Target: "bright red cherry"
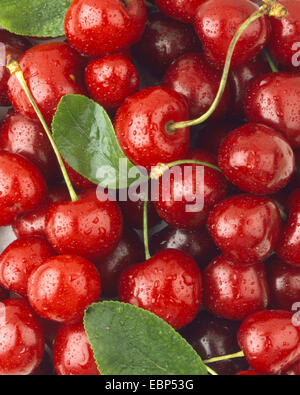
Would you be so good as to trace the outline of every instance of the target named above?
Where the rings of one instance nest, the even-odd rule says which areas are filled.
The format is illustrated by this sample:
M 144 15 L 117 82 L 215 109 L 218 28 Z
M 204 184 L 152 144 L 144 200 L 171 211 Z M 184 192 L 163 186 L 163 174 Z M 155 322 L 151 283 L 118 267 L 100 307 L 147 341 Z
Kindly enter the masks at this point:
M 82 75 L 83 61 L 79 54 L 67 44 L 62 42 L 51 42 L 38 45 L 30 49 L 21 57 L 19 62 L 26 81 L 33 96 L 46 121 L 51 122 L 57 108 L 58 103 L 63 96 L 69 94 L 84 94 L 82 87 Z M 9 80 L 8 84 L 9 90 L 9 97 L 15 109 L 22 114 L 36 120 L 37 116 L 26 95 L 16 77 L 12 75 Z
M 199 53 L 188 53 L 176 60 L 167 71 L 163 80 L 163 85 L 183 95 L 187 101 L 191 118 L 197 118 L 204 114 L 211 106 L 217 94 L 221 78 L 221 74 L 210 66 L 206 61 L 204 55 Z M 213 119 L 218 119 L 224 117 L 229 108 L 230 102 L 230 91 L 228 85 L 216 110 L 211 117 Z
M 216 243 L 220 248 L 227 259 L 239 266 L 247 266 L 264 260 L 274 249 L 279 239 L 281 224 L 281 220 L 279 210 L 275 203 L 270 198 L 251 195 L 236 195 L 225 200 L 218 204 L 211 212 L 208 221 L 209 232 Z
M 256 11 L 258 6 L 248 0 L 224 0 L 221 2 L 218 0 L 207 0 L 197 10 L 195 18 L 194 25 L 204 49 L 205 54 L 209 62 L 219 69 L 223 69 L 229 45 L 235 34 L 246 19 Z M 231 65 L 233 69 L 246 63 L 260 52 L 264 48 L 268 41 L 270 36 L 270 23 L 265 15 L 249 25 L 242 35 L 237 44 L 233 55 Z
M 101 287 L 100 278 L 95 266 L 89 261 L 76 255 L 60 255 L 45 260 L 43 264 L 33 270 L 29 278 L 28 285 L 28 298 L 31 305 L 40 316 L 47 319 L 63 323 L 73 322 L 81 319 L 85 310 L 90 304 L 98 301 L 100 296 Z
M 241 321 L 249 315 L 255 312 L 266 308 L 269 303 L 269 294 L 265 269 L 262 263 L 246 267 L 234 265 L 223 256 L 219 256 L 207 266 L 204 272 L 203 282 L 204 290 L 204 302 L 206 309 L 215 315 L 227 319 Z
M 29 237 L 23 239 L 17 240 L 8 246 L 0 256 L 0 282 L 3 287 L 25 297 L 27 296 L 27 285 L 29 276 L 34 269 L 39 266 L 48 258 L 55 255 L 55 252 L 47 241 L 38 237 Z
M 143 0 L 125 0 L 124 2 L 120 0 L 75 0 L 71 4 L 67 12 L 65 20 L 65 30 L 66 36 L 71 45 L 83 54 L 91 56 L 101 56 L 108 53 L 117 52 L 134 44 L 139 40 L 145 28 L 147 16 L 145 4 Z
M 293 317 L 293 313 L 284 311 L 261 311 L 249 316 L 243 323 L 239 331 L 238 338 L 239 343 L 246 357 L 252 368 L 260 372 L 277 374 L 286 370 L 300 359 L 300 329 L 294 326 L 292 321 Z
M 192 23 L 195 17 L 197 9 L 200 5 L 207 0 L 188 0 L 190 1 L 182 0 L 155 0 L 156 5 L 158 6 L 161 11 L 172 18 L 177 19 L 183 22 Z
M 218 158 L 219 166 L 229 181 L 243 191 L 256 194 L 269 195 L 277 192 L 286 186 L 291 178 L 294 170 L 295 162 L 293 151 L 286 139 L 277 131 L 261 124 L 249 123 L 229 133 L 220 146 Z
M 42 202 L 46 195 L 46 187 L 45 182 L 41 174 L 35 165 L 34 165 L 26 159 L 18 155 L 9 153 L 2 151 L 0 154 L 0 226 L 3 226 L 11 224 L 17 215 L 30 210 L 34 208 Z
M 87 337 L 86 333 L 82 324 L 78 323 L 64 326 L 60 328 L 56 336 L 53 348 L 53 363 L 57 374 L 60 375 L 100 375 L 99 374 L 92 350 Z
M 110 111 L 114 111 L 118 109 L 127 97 L 135 93 L 139 87 L 139 78 L 138 73 L 134 65 L 124 56 L 117 54 L 113 54 L 93 61 L 89 63 L 85 71 L 85 83 L 91 98 L 97 102 L 107 110 Z
M 300 148 L 300 104 L 299 100 L 300 90 L 300 75 L 295 73 L 281 73 L 268 74 L 257 79 L 252 83 L 247 93 L 245 100 L 245 111 L 247 119 L 251 122 L 261 123 L 273 128 L 282 133 L 287 139 L 293 148 Z
M 22 299 L 17 298 L 15 299 L 9 299 L 1 303 L 0 308 L 1 312 L 0 325 L 0 375 L 30 375 L 39 365 L 42 360 L 44 352 L 44 340 L 42 330 L 30 307 L 26 301 Z
M 176 329 L 179 329 L 188 324 L 195 318 L 201 305 L 202 295 L 202 282 L 201 273 L 197 264 L 190 256 L 180 251 L 171 249 L 167 249 L 159 252 L 147 261 L 133 266 L 124 271 L 121 276 L 119 286 L 119 297 L 122 302 L 129 303 L 150 311 L 162 318 Z
M 189 128 L 179 129 L 174 133 L 168 131 L 167 125 L 171 122 L 185 121 L 189 118 L 188 113 L 188 107 L 184 98 L 176 92 L 167 88 L 158 86 L 140 90 L 139 92 L 128 98 L 118 111 L 115 122 L 115 131 L 121 147 L 128 158 L 137 165 L 143 166 L 148 169 L 160 163 L 167 163 L 184 158 L 187 153 L 189 145 Z

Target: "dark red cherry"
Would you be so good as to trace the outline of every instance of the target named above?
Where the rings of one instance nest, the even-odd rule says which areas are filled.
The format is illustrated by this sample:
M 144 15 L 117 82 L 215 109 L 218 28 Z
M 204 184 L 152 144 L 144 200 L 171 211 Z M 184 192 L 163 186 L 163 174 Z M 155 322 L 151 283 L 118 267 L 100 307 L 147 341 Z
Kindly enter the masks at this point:
M 150 72 L 158 76 L 162 76 L 171 64 L 171 63 L 184 54 L 190 52 L 197 52 L 201 50 L 201 44 L 192 26 L 180 22 L 170 18 L 160 13 L 155 12 L 149 15 L 147 25 L 144 33 L 141 39 L 134 48 L 135 53 L 138 58 Z
M 82 324 L 76 324 L 66 325 L 60 328 L 56 336 L 53 348 L 53 363 L 57 374 L 66 376 L 69 375 L 99 375 L 99 374 L 92 350 L 87 337 L 86 333 Z
M 47 319 L 63 323 L 77 321 L 82 319 L 84 311 L 90 304 L 98 301 L 100 296 L 101 287 L 100 278 L 96 268 L 91 262 L 81 257 L 73 255 L 60 255 L 45 260 L 43 264 L 33 270 L 29 278 L 28 285 L 28 298 L 31 305 L 40 316 Z
M 293 365 L 286 371 L 282 374 L 284 375 L 299 376 L 300 376 L 300 358 L 298 362 L 297 362 Z
M 143 89 L 126 100 L 117 113 L 115 123 L 115 129 L 118 140 L 126 156 L 134 163 L 149 169 L 159 163 L 167 163 L 184 158 L 187 153 L 189 145 L 189 129 L 187 128 L 178 130 L 174 133 L 168 131 L 167 127 L 168 123 L 173 122 L 184 121 L 188 119 L 188 107 L 184 98 L 179 94 L 170 89 L 161 86 Z
M 209 62 L 219 69 L 223 69 L 229 46 L 235 34 L 246 19 L 256 11 L 258 7 L 252 2 L 248 0 L 225 0 L 221 2 L 218 0 L 207 0 L 197 10 L 194 23 L 195 28 L 204 49 L 204 51 Z M 231 64 L 232 68 L 238 67 L 245 64 L 262 50 L 267 43 L 270 37 L 270 23 L 265 15 L 249 25 L 242 35 L 237 44 L 233 55 Z
M 130 46 L 137 42 L 140 38 L 144 30 L 147 16 L 145 4 L 143 0 L 125 0 L 124 2 L 120 0 L 74 0 L 70 6 L 67 12 L 65 20 L 65 33 L 69 43 L 81 53 L 90 56 L 101 56 L 110 53 L 117 52 Z
M 261 372 L 277 374 L 281 372 L 285 371 L 300 359 L 300 332 L 299 327 L 294 326 L 292 321 L 293 317 L 293 313 L 284 311 L 275 311 L 264 311 L 258 312 L 248 317 L 243 323 L 239 331 L 238 338 L 239 343 L 248 361 L 253 369 Z
M 216 317 L 206 312 L 201 312 L 193 322 L 181 331 L 181 333 L 197 352 L 204 361 L 216 357 L 234 354 L 240 350 L 239 346 L 237 343 L 237 333 L 239 328 L 239 324 L 234 322 Z M 242 357 L 237 359 L 231 359 L 211 364 L 209 366 L 220 375 L 232 375 L 241 370 L 248 368 L 248 364 Z
M 291 178 L 294 170 L 295 162 L 293 151 L 286 139 L 277 131 L 261 124 L 249 123 L 229 133 L 221 145 L 219 151 L 218 160 L 219 166 L 229 181 L 243 191 L 256 194 L 269 195 L 277 192 L 286 186 Z
M 26 159 L 18 155 L 9 153 L 2 151 L 0 154 L 0 226 L 3 226 L 11 224 L 16 216 L 32 209 L 39 205 L 44 199 L 46 195 L 46 184 L 41 174 L 35 165 L 34 165 Z
M 234 265 L 223 256 L 219 256 L 207 266 L 204 272 L 203 284 L 204 288 L 204 302 L 206 309 L 215 315 L 227 319 L 241 321 L 249 315 L 257 311 L 267 308 L 269 301 L 269 295 L 265 267 L 262 263 L 246 267 Z
M 29 88 L 46 121 L 51 122 L 61 97 L 68 94 L 84 94 L 82 87 L 82 75 L 83 61 L 79 54 L 67 44 L 62 42 L 51 42 L 38 45 L 28 50 L 20 59 L 20 65 Z M 15 109 L 22 114 L 36 120 L 37 116 L 26 95 L 16 77 L 12 75 L 9 80 L 8 84 L 9 90 L 9 97 Z
M 251 122 L 262 123 L 279 131 L 285 136 L 293 148 L 300 148 L 300 104 L 299 100 L 300 90 L 300 75 L 295 73 L 281 73 L 268 74 L 257 79 L 252 83 L 247 93 L 245 100 L 245 111 L 247 119 Z
M 158 6 L 161 11 L 172 18 L 176 19 L 183 22 L 192 23 L 195 17 L 197 9 L 200 5 L 207 0 L 189 0 L 188 2 L 184 0 L 155 0 L 155 4 Z
M 1 303 L 0 338 L 0 375 L 30 375 L 39 365 L 42 360 L 44 352 L 44 340 L 42 330 L 30 307 L 26 301 L 19 298 L 9 299 Z
M 119 286 L 119 298 L 121 302 L 129 303 L 150 311 L 162 318 L 176 329 L 179 329 L 188 324 L 195 318 L 201 305 L 202 295 L 202 282 L 201 273 L 197 264 L 190 256 L 180 251 L 172 249 L 168 249 L 159 252 L 146 262 L 140 263 L 129 268 L 124 271 L 121 276 Z
M 135 93 L 139 87 L 139 78 L 138 73 L 134 65 L 126 58 L 118 54 L 113 54 L 93 61 L 89 63 L 85 71 L 85 81 L 87 89 L 92 99 L 96 101 L 108 111 L 114 111 L 118 109 L 127 97 Z
M 211 106 L 217 94 L 221 78 L 221 74 L 214 69 L 207 63 L 203 54 L 197 53 L 189 53 L 182 56 L 174 62 L 172 64 L 167 71 L 163 80 L 163 85 L 181 94 L 186 98 L 189 108 L 191 118 L 197 118 L 204 114 Z M 230 105 L 230 89 L 227 87 L 216 110 L 211 117 L 213 119 L 218 119 L 224 117 L 228 110 Z

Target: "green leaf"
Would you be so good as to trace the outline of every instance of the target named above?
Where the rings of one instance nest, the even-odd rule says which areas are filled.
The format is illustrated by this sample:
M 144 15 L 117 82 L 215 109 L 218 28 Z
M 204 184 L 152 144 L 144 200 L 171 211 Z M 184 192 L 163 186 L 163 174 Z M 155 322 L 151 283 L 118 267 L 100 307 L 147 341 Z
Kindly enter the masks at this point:
M 105 110 L 98 104 L 92 100 L 82 95 L 66 95 L 61 100 L 59 104 L 53 120 L 52 127 L 54 139 L 62 156 L 70 166 L 80 174 L 94 183 L 111 189 L 124 188 L 136 182 L 146 181 L 147 177 L 143 176 L 139 170 L 129 161 L 119 146 L 111 121 Z M 122 160 L 121 164 L 118 159 Z
M 73 0 L 0 0 L 0 25 L 7 30 L 15 34 L 36 37 L 58 37 L 64 35 L 64 23 L 65 15 L 72 1 Z
M 109 301 L 92 304 L 85 313 L 84 323 L 86 332 L 93 350 L 99 370 L 104 375 L 207 375 L 207 368 L 193 348 L 170 326 L 156 315 L 132 305 L 118 302 Z

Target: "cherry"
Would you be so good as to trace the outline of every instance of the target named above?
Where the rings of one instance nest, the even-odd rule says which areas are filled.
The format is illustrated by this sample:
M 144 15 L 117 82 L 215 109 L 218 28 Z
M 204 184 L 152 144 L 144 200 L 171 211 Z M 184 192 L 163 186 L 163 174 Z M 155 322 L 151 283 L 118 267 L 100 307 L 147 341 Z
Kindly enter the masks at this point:
M 41 171 L 48 182 L 52 184 L 60 180 L 61 176 L 56 157 L 49 141 L 42 127 L 38 121 L 32 120 L 16 112 L 10 112 L 5 119 L 0 130 L 0 149 L 23 156 L 36 165 Z
M 299 302 L 300 298 L 300 268 L 291 266 L 285 263 L 275 256 L 272 256 L 268 261 L 266 266 L 268 274 L 268 280 L 271 296 L 271 304 L 274 309 L 278 309 L 291 311 L 294 304 Z
M 229 181 L 236 185 L 240 190 L 251 193 L 266 195 L 276 193 L 287 185 L 292 176 L 295 163 L 294 155 L 292 149 L 288 143 L 279 132 L 266 126 L 259 124 L 249 123 L 229 133 L 221 145 L 218 157 L 219 166 Z
M 184 54 L 190 52 L 197 52 L 201 50 L 201 44 L 192 26 L 180 22 L 170 18 L 160 13 L 155 12 L 149 15 L 147 25 L 144 33 L 140 41 L 134 46 L 134 51 L 137 57 L 149 71 L 160 77 L 164 74 L 171 63 Z
M 46 194 L 46 187 L 44 179 L 38 169 L 30 162 L 26 159 L 18 155 L 4 152 L 2 151 L 0 155 L 0 226 L 3 226 L 11 224 L 17 215 L 32 209 L 42 202 Z
M 203 54 L 199 53 L 189 53 L 182 56 L 173 63 L 167 71 L 163 80 L 163 85 L 181 94 L 186 98 L 189 108 L 191 118 L 197 118 L 204 114 L 211 106 L 215 98 L 218 91 L 221 78 L 221 74 L 214 69 L 207 63 Z M 213 114 L 211 118 L 216 119 L 222 118 L 228 111 L 230 103 L 230 89 L 227 87 L 216 110 Z
M 27 287 L 28 279 L 32 271 L 43 263 L 43 261 L 56 254 L 50 245 L 46 240 L 36 237 L 29 237 L 23 239 L 17 240 L 8 246 L 0 256 L 0 282 L 3 287 L 25 297 L 27 296 Z
M 253 369 L 261 372 L 277 374 L 287 369 L 300 359 L 300 330 L 292 324 L 293 313 L 284 311 L 261 311 L 250 316 L 243 322 L 238 334 L 238 341 L 248 361 Z
M 223 69 L 229 45 L 235 34 L 246 19 L 252 15 L 258 8 L 255 4 L 248 0 L 225 0 L 221 2 L 218 0 L 208 0 L 198 7 L 194 22 L 194 25 L 204 49 L 205 54 L 209 62 L 217 68 Z M 243 33 L 237 44 L 231 62 L 232 69 L 247 63 L 250 59 L 256 56 L 266 45 L 270 37 L 270 24 L 266 16 L 263 16 L 251 23 Z
M 300 374 L 300 360 L 297 362 L 286 371 L 282 374 L 284 375 L 286 375 L 299 376 Z
M 262 263 L 246 267 L 238 266 L 234 265 L 223 256 L 219 256 L 208 265 L 204 272 L 204 302 L 206 309 L 213 314 L 227 319 L 241 321 L 249 315 L 255 312 L 266 308 L 269 303 L 269 294 L 265 269 Z
M 236 374 L 238 376 L 260 376 L 265 375 L 261 373 L 256 371 L 250 370 L 245 370 L 247 371 L 242 371 Z
M 28 298 L 31 305 L 40 316 L 47 319 L 63 323 L 74 322 L 81 319 L 85 310 L 90 304 L 99 300 L 101 285 L 99 275 L 95 267 L 90 261 L 75 255 L 61 255 L 46 259 L 43 264 L 33 270 L 28 281 Z
M 98 375 L 100 374 L 97 367 L 90 344 L 89 343 L 86 333 L 82 324 L 76 324 L 66 325 L 60 328 L 56 336 L 53 348 L 53 362 L 57 375 Z
M 89 63 L 85 71 L 85 83 L 91 98 L 97 102 L 107 110 L 109 111 L 113 111 L 117 110 L 128 96 L 130 96 L 138 90 L 139 86 L 139 77 L 135 66 L 125 57 L 118 54 L 108 55 L 102 58 L 93 61 Z
M 251 195 L 236 195 L 225 200 L 218 204 L 211 212 L 208 221 L 208 228 L 212 237 L 226 258 L 241 267 L 257 263 L 264 260 L 274 249 L 279 239 L 281 224 L 281 220 L 279 210 L 275 203 L 270 198 Z
M 183 22 L 193 22 L 197 8 L 207 0 L 189 0 L 188 2 L 183 0 L 155 0 L 156 5 L 158 6 L 161 11 L 172 18 L 177 19 Z
M 9 299 L 1 303 L 0 338 L 0 375 L 29 375 L 37 368 L 42 360 L 44 351 L 44 342 L 42 330 L 30 307 L 25 300 L 17 298 L 18 299 Z
M 132 45 L 140 39 L 145 27 L 147 17 L 145 4 L 143 0 L 125 0 L 124 3 L 120 0 L 103 0 L 99 2 L 98 0 L 74 0 L 70 6 L 67 12 L 65 20 L 65 30 L 66 36 L 71 45 L 83 54 L 91 56 L 101 56 L 110 53 L 119 51 Z
M 68 174 L 68 176 L 72 185 L 80 191 L 84 191 L 93 188 L 95 188 L 95 184 L 88 180 L 88 179 L 81 175 L 73 169 L 63 160 L 64 164 Z
M 150 311 L 162 318 L 176 329 L 179 329 L 188 324 L 195 318 L 201 305 L 202 295 L 202 282 L 201 273 L 195 261 L 188 255 L 180 251 L 172 249 L 168 249 L 159 252 L 147 261 L 133 266 L 125 270 L 121 276 L 119 286 L 119 298 L 121 302 L 129 303 Z
M 20 66 L 23 72 L 25 79 L 34 98 L 46 121 L 51 122 L 61 97 L 67 94 L 83 94 L 81 73 L 83 65 L 83 61 L 76 51 L 64 42 L 52 42 L 38 45 L 28 50 L 20 59 Z M 9 97 L 15 109 L 22 114 L 36 120 L 37 116 L 16 76 L 12 75 L 8 81 L 9 93 Z
M 300 81 L 300 75 L 293 73 L 271 73 L 256 79 L 251 85 L 247 93 L 245 100 L 245 111 L 247 119 L 252 122 L 262 123 L 279 131 L 285 136 L 293 148 L 300 148 L 300 108 L 299 97 L 300 91 L 299 87 Z

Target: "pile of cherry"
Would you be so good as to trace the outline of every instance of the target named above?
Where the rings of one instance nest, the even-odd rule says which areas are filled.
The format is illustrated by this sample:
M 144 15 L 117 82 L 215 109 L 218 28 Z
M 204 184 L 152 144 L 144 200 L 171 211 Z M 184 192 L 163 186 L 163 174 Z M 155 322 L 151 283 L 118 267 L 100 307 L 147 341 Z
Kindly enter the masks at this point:
M 96 186 L 66 165 L 69 177 L 78 194 L 78 200 L 71 201 L 51 145 L 19 81 L 4 67 L 0 67 L 0 106 L 12 106 L 2 123 L 0 133 L 0 226 L 12 226 L 17 238 L 0 255 L 0 374 L 52 374 L 67 375 L 99 374 L 82 323 L 83 313 L 90 304 L 105 299 L 115 299 L 141 307 L 156 314 L 182 333 L 204 360 L 244 351 L 245 357 L 216 362 L 210 366 L 220 374 L 283 374 L 298 375 L 300 371 L 300 328 L 297 311 L 300 307 L 300 188 L 300 63 L 295 56 L 295 43 L 300 45 L 300 0 L 281 0 L 289 13 L 282 19 L 266 15 L 252 22 L 239 40 L 233 55 L 227 86 L 216 109 L 208 121 L 190 128 L 182 122 L 199 117 L 208 111 L 217 94 L 229 45 L 236 31 L 258 6 L 251 0 L 156 0 L 146 6 L 143 0 L 74 0 L 67 13 L 65 23 L 66 41 L 52 41 L 33 45 L 34 41 L 0 30 L 0 41 L 19 63 L 31 92 L 46 121 L 50 125 L 60 99 L 67 94 L 83 94 L 95 100 L 110 113 L 121 149 L 133 163 L 147 168 L 176 161 L 199 161 L 213 165 L 204 167 L 204 207 L 198 211 L 185 212 L 196 186 L 196 162 L 192 164 L 193 170 L 185 184 L 171 180 L 170 198 L 165 202 L 162 184 L 158 201 L 148 205 L 149 228 L 154 228 L 163 221 L 167 224 L 152 236 L 149 243 L 152 257 L 145 261 L 143 244 L 137 231 L 143 227 L 143 202 L 100 201 L 96 196 Z M 183 200 L 176 199 L 183 191 Z

